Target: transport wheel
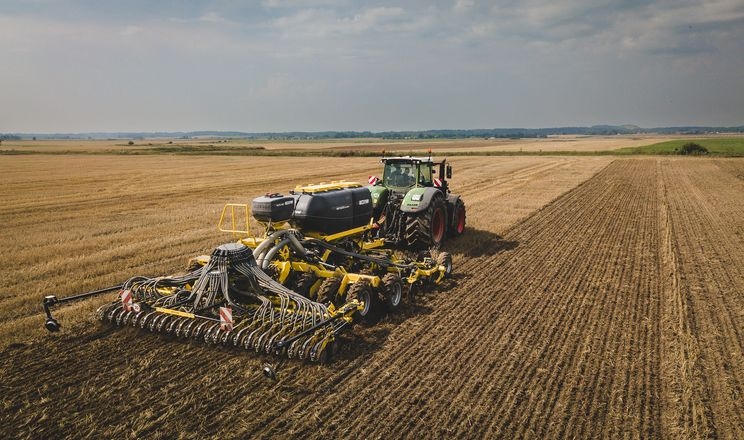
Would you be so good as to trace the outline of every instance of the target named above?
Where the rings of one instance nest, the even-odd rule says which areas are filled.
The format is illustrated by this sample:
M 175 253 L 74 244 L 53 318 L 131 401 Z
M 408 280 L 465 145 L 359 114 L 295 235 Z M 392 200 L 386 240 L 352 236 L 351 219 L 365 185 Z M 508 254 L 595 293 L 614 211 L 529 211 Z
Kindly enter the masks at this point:
M 385 291 L 386 304 L 389 311 L 394 311 L 401 305 L 403 294 L 403 284 L 400 275 L 393 273 L 389 273 L 384 276 L 382 280 Z
M 292 287 L 294 291 L 307 298 L 313 299 L 315 298 L 311 298 L 310 293 L 312 287 L 318 279 L 313 272 L 303 272 L 297 276 L 296 281 Z
M 342 304 L 336 304 L 336 297 L 339 290 L 341 283 L 341 279 L 339 278 L 333 277 L 324 279 L 319 288 L 317 294 L 317 301 L 326 304 L 333 302 L 336 307 L 340 306 Z
M 357 312 L 355 315 L 364 325 L 373 325 L 379 318 L 379 303 L 378 298 L 371 285 L 367 281 L 361 280 L 363 281 L 358 281 L 350 286 L 347 297 L 349 301 L 356 299 L 364 304 L 363 309 Z

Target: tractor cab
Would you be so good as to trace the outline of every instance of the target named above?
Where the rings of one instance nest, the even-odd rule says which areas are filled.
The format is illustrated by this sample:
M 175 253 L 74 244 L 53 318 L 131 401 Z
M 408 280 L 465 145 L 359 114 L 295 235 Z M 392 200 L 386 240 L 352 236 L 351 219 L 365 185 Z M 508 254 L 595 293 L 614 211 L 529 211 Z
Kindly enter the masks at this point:
M 386 187 L 397 192 L 407 192 L 408 189 L 418 186 L 432 186 L 432 167 L 433 163 L 430 159 L 408 158 L 391 158 L 389 159 L 384 159 L 384 166 L 382 184 Z
M 451 177 L 452 172 L 450 165 L 446 163 L 446 159 L 439 162 L 435 162 L 429 157 L 424 158 L 418 157 L 405 156 L 403 157 L 394 157 L 380 159 L 384 163 L 383 176 L 381 181 L 375 182 L 379 185 L 383 186 L 396 193 L 407 193 L 411 188 L 432 187 L 436 187 L 446 194 L 448 189 L 446 179 Z

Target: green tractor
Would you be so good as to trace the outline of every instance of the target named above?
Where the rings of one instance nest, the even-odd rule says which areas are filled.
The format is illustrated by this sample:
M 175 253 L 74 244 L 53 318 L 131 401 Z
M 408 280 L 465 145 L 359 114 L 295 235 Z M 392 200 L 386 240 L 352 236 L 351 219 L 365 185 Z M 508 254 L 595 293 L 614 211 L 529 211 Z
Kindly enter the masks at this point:
M 465 205 L 460 196 L 450 193 L 447 179 L 452 177 L 452 167 L 444 160 L 435 163 L 431 158 L 404 156 L 406 157 L 385 157 L 380 160 L 384 165 L 383 175 L 381 179 L 371 176 L 369 180 L 373 207 L 373 215 L 381 235 L 405 247 L 416 249 L 438 248 L 447 236 L 453 237 L 461 234 L 465 231 L 466 213 Z

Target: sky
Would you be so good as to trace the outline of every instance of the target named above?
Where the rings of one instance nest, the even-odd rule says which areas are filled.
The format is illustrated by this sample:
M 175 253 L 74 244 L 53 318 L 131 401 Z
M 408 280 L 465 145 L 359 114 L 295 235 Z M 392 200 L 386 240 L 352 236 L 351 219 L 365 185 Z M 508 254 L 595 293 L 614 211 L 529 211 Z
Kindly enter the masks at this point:
M 0 0 L 0 133 L 232 130 L 252 132 L 350 130 L 362 131 L 581 126 L 600 124 L 633 124 L 645 127 L 693 125 L 744 126 L 744 0 L 468 0 L 430 1 L 286 0 L 243 1 L 73 0 Z

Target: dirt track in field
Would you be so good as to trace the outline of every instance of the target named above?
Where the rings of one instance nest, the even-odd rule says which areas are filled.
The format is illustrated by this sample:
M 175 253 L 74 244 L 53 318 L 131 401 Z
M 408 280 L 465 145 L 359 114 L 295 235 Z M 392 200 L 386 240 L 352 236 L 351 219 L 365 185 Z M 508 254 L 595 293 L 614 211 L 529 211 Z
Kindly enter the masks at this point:
M 617 160 L 553 202 L 497 233 L 483 225 L 500 216 L 499 208 L 518 207 L 520 194 L 558 186 L 576 169 L 561 161 L 536 162 L 513 167 L 511 179 L 496 172 L 485 178 L 482 160 L 462 161 L 464 187 L 468 188 L 469 222 L 477 230 L 450 245 L 459 262 L 451 289 L 426 295 L 419 304 L 373 328 L 349 332 L 338 360 L 327 367 L 289 362 L 280 370 L 281 380 L 272 385 L 257 370 L 267 359 L 224 348 L 211 348 L 130 330 L 89 329 L 40 340 L 35 344 L 15 344 L 1 351 L 0 426 L 25 436 L 44 438 L 80 435 L 115 437 L 202 437 L 210 433 L 230 437 L 478 438 L 489 437 L 575 438 L 619 437 L 670 438 L 744 438 L 744 274 L 744 161 L 649 159 Z M 493 208 L 484 206 L 491 196 L 500 201 Z

